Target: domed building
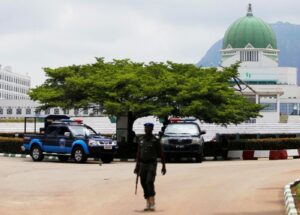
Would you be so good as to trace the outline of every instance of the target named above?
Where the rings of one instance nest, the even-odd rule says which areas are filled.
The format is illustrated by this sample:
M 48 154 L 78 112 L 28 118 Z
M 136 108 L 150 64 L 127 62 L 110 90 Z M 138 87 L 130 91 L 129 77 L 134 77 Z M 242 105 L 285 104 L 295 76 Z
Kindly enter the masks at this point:
M 278 67 L 278 61 L 280 52 L 277 48 L 277 44 L 276 35 L 268 24 L 261 19 L 253 15 L 251 3 L 249 4 L 246 16 L 240 18 L 230 25 L 224 36 L 222 49 L 220 50 L 221 54 L 221 65 L 225 67 L 240 61 L 239 75 L 240 84 L 245 87 L 240 87 L 242 94 L 257 103 L 265 104 L 266 108 L 261 112 L 262 118 L 253 119 L 253 122 L 264 122 L 297 121 L 299 117 L 294 117 L 300 114 L 300 89 L 297 84 L 297 69 L 290 67 Z
M 253 16 L 251 5 L 249 5 L 248 11 L 246 16 L 239 19 L 232 24 L 228 29 L 225 34 L 223 41 L 223 48 L 221 51 L 223 64 L 231 64 L 237 61 L 241 61 L 245 66 L 249 65 L 250 66 L 278 66 L 278 55 L 279 51 L 277 48 L 277 43 L 275 34 L 269 25 L 259 18 Z

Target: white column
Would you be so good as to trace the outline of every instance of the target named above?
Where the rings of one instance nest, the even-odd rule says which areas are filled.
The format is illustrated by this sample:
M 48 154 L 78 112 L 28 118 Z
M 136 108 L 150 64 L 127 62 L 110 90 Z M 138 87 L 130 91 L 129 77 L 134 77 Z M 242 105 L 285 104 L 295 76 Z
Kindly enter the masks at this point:
M 280 96 L 278 93 L 276 96 L 277 106 L 277 111 L 279 115 L 280 113 Z
M 259 104 L 260 103 L 259 99 L 259 95 L 257 94 L 255 94 L 256 102 L 256 104 Z

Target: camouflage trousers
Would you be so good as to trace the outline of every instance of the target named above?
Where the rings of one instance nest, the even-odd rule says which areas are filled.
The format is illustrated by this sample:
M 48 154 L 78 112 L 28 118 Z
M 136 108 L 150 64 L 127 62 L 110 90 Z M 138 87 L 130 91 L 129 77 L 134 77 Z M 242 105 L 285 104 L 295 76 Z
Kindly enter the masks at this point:
M 157 163 L 158 162 L 144 163 L 141 162 L 140 165 L 140 170 L 139 172 L 140 180 L 144 193 L 144 198 L 146 199 L 152 196 L 155 196 L 155 189 L 154 184 L 156 175 Z

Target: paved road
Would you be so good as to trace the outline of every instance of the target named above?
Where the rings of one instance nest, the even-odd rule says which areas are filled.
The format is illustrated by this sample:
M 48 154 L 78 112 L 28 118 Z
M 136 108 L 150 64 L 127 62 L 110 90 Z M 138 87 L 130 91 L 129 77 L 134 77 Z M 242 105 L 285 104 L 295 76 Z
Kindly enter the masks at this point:
M 1 168 L 0 173 L 0 215 L 7 215 L 28 215 L 53 214 L 57 215 L 98 214 L 104 215 L 109 214 L 140 214 L 144 204 L 141 188 L 139 186 L 138 195 L 134 195 L 135 176 L 132 174 L 134 163 L 114 163 L 100 166 L 97 162 L 90 162 L 86 164 L 64 163 L 53 161 L 37 163 L 28 158 L 10 158 L 0 157 Z M 261 160 L 259 161 L 211 161 L 200 164 L 195 163 L 167 164 L 168 173 L 164 176 L 158 175 L 157 180 L 157 214 L 163 214 L 238 215 L 242 214 L 247 215 L 284 215 L 283 196 L 283 186 L 300 176 L 300 160 L 291 160 L 275 161 Z

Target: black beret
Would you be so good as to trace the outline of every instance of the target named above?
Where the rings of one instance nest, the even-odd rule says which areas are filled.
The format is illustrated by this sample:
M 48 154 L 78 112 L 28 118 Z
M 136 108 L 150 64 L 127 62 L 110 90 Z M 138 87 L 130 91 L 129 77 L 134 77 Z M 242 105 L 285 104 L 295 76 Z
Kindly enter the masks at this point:
M 153 129 L 154 125 L 153 123 L 148 123 L 150 122 L 144 124 L 145 127 L 152 127 Z

